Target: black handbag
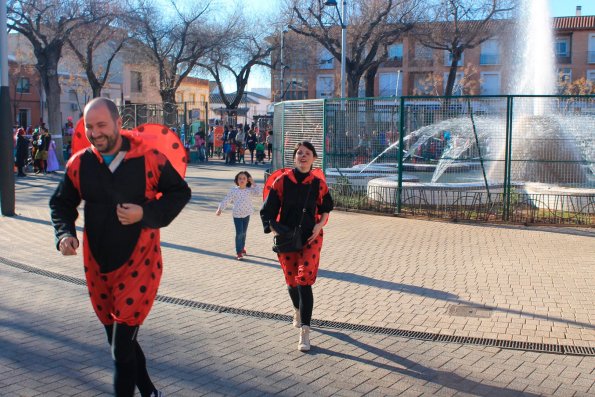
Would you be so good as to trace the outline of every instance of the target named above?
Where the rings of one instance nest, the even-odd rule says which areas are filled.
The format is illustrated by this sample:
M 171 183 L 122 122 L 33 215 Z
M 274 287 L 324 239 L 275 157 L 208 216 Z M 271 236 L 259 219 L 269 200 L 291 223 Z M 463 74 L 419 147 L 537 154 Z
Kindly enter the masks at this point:
M 310 184 L 302 212 L 302 214 L 299 225 L 288 231 L 280 231 L 273 239 L 273 246 L 272 250 L 277 253 L 295 252 L 299 251 L 303 248 L 302 233 L 302 224 L 304 216 L 306 212 L 306 208 L 312 185 Z
M 297 227 L 289 232 L 276 235 L 273 239 L 273 251 L 277 253 L 295 252 L 301 250 L 303 246 L 301 231 L 301 227 Z

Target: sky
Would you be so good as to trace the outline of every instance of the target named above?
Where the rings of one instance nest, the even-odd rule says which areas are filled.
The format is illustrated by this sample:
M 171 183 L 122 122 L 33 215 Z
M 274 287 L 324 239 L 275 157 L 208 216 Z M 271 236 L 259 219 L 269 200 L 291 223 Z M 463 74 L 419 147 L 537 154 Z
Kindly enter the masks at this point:
M 595 0 L 540 0 L 545 3 L 549 3 L 551 17 L 575 16 L 576 12 L 576 6 L 582 6 L 582 16 L 595 15 Z M 252 13 L 257 15 L 263 13 L 268 13 L 271 9 L 276 8 L 281 4 L 282 0 L 249 0 L 250 8 Z M 270 71 L 259 70 L 254 72 L 250 77 L 248 88 L 270 87 Z M 234 3 L 238 0 L 224 0 L 223 2 Z

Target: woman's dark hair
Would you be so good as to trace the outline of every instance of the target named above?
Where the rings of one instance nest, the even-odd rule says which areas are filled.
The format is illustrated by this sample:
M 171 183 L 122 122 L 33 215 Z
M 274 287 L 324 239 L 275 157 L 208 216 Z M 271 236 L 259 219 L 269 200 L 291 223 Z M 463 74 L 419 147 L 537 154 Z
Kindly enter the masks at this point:
M 317 154 L 315 147 L 309 141 L 305 141 L 305 140 L 296 144 L 294 148 L 292 158 L 295 158 L 295 156 L 300 147 L 303 146 L 312 151 L 314 157 L 316 158 L 318 157 Z
M 246 171 L 239 171 L 241 172 L 237 173 L 234 179 L 235 184 L 239 186 L 238 181 L 239 176 L 243 174 L 247 177 L 248 181 L 246 186 L 249 187 L 251 187 L 251 183 L 249 180 L 251 177 L 250 173 Z

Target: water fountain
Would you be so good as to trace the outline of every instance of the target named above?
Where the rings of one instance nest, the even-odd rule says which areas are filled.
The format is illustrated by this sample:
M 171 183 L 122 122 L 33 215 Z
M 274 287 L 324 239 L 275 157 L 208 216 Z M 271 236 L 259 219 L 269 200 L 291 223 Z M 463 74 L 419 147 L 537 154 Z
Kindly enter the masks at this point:
M 579 114 L 569 116 L 568 112 L 560 111 L 561 102 L 553 97 L 524 97 L 516 101 L 512 123 L 511 180 L 512 188 L 520 194 L 525 194 L 535 206 L 556 209 L 570 205 L 561 197 L 568 195 L 585 197 L 578 205 L 592 207 L 595 184 L 595 150 L 587 135 L 592 136 L 591 131 L 585 131 L 585 125 L 594 125 L 595 120 L 593 116 Z M 418 171 L 408 174 L 408 179 L 402 179 L 405 197 L 408 189 L 417 191 L 432 190 L 481 192 L 494 193 L 503 192 L 506 130 L 506 116 L 497 112 L 492 115 L 474 115 L 472 101 L 467 99 L 468 111 L 456 117 L 448 119 L 417 129 L 405 137 L 404 161 L 410 160 L 419 148 L 431 140 L 443 138 L 446 130 L 450 137 L 437 164 L 432 165 L 433 173 L 430 180 L 420 176 L 418 181 L 411 180 L 427 169 L 428 165 L 406 164 L 408 171 Z M 524 0 L 519 11 L 519 32 L 517 37 L 524 37 L 515 52 L 513 71 L 515 77 L 508 92 L 515 95 L 552 95 L 555 91 L 554 60 L 551 21 L 542 0 Z M 359 172 L 368 172 L 382 167 L 393 174 L 371 179 L 367 183 L 368 196 L 375 200 L 394 204 L 395 196 L 388 188 L 397 188 L 396 165 L 377 165 L 376 161 L 389 152 L 399 149 L 396 141 L 367 165 L 359 167 Z M 426 201 L 428 205 L 450 204 L 449 199 L 459 200 L 461 195 L 439 194 Z M 471 150 L 477 151 L 472 160 L 462 163 L 458 160 Z M 349 173 L 345 169 L 329 171 Z

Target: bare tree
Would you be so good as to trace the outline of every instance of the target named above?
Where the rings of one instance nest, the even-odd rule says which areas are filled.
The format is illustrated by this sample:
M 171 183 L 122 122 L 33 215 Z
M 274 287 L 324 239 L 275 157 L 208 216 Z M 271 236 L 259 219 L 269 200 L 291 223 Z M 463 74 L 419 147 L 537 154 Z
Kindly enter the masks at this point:
M 93 98 L 99 97 L 103 88 L 108 81 L 112 64 L 115 58 L 130 38 L 128 30 L 122 27 L 121 19 L 123 11 L 119 10 L 112 4 L 108 15 L 102 10 L 94 10 L 95 13 L 99 12 L 97 23 L 78 27 L 67 39 L 67 43 L 79 62 L 84 71 L 92 91 Z
M 158 66 L 159 76 L 159 90 L 166 115 L 175 115 L 176 92 L 184 78 L 188 76 L 195 67 L 198 61 L 219 45 L 225 45 L 224 38 L 210 23 L 211 15 L 210 2 L 206 1 L 195 2 L 189 9 L 181 9 L 175 0 L 170 0 L 171 7 L 166 14 L 163 9 L 159 9 L 147 0 L 140 0 L 131 14 L 135 14 L 133 25 L 135 29 L 135 37 L 147 46 L 153 62 Z M 166 120 L 169 124 L 174 120 Z
M 406 32 L 412 29 L 417 17 L 419 0 L 354 0 L 349 2 L 347 33 L 346 65 L 347 93 L 349 97 L 357 96 L 360 79 L 367 71 L 366 82 L 366 93 L 373 92 L 373 83 L 376 71 L 379 65 L 387 59 L 387 46 L 395 42 Z M 329 51 L 336 60 L 341 60 L 341 49 L 340 30 L 337 26 L 341 22 L 336 11 L 324 6 L 324 0 L 288 0 L 289 28 L 294 32 L 313 39 Z
M 8 28 L 22 34 L 31 42 L 36 60 L 36 67 L 39 73 L 46 96 L 47 101 L 49 128 L 54 134 L 61 133 L 60 90 L 58 64 L 62 55 L 62 51 L 67 39 L 73 30 L 85 24 L 93 22 L 89 11 L 90 5 L 100 1 L 86 2 L 75 0 L 8 0 Z M 57 154 L 59 160 L 63 163 L 62 148 L 62 138 L 57 138 L 56 143 L 58 147 Z
M 227 33 L 229 41 L 228 45 L 219 47 L 197 65 L 210 73 L 217 85 L 223 102 L 226 108 L 230 110 L 237 109 L 244 96 L 246 86 L 253 68 L 258 66 L 273 68 L 271 61 L 271 53 L 279 44 L 277 40 L 271 38 L 270 32 L 265 29 L 254 29 L 255 23 L 250 21 L 240 14 L 235 13 L 231 16 L 227 25 L 232 27 Z M 232 80 L 235 86 L 235 93 L 233 96 L 225 94 L 224 83 L 228 79 Z
M 439 0 L 429 5 L 427 9 L 425 23 L 418 25 L 414 33 L 415 38 L 423 45 L 433 49 L 445 51 L 450 55 L 450 67 L 444 94 L 448 97 L 452 95 L 456 80 L 459 63 L 465 50 L 477 47 L 482 43 L 498 34 L 497 20 L 509 17 L 515 5 L 515 0 Z M 507 21 L 501 21 L 500 30 L 506 25 Z

